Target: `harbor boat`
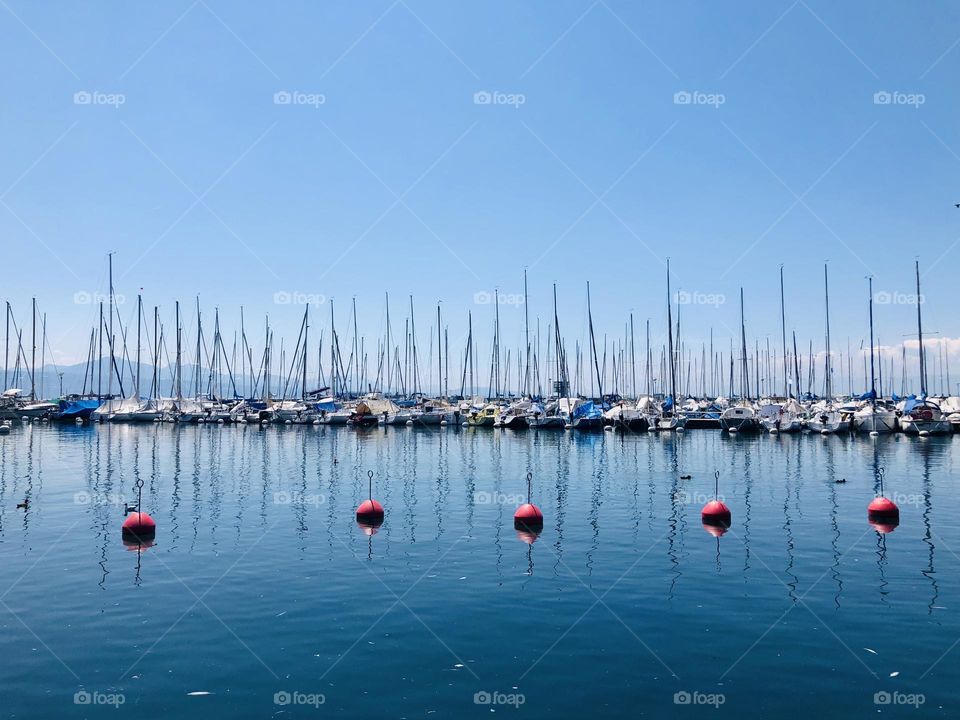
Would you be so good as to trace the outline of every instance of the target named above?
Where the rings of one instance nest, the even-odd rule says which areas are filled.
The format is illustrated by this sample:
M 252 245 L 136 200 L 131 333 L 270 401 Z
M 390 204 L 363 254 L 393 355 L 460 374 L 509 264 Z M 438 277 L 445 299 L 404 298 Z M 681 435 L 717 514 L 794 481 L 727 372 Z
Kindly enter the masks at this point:
M 59 411 L 59 404 L 47 401 L 39 401 L 24 404 L 17 409 L 21 418 L 38 419 L 50 419 L 55 417 Z
M 667 346 L 670 386 L 670 396 L 657 408 L 657 412 L 652 418 L 648 418 L 648 430 L 663 432 L 675 431 L 685 429 L 686 419 L 676 406 L 676 360 L 674 348 L 674 340 L 671 304 L 671 291 L 669 258 L 666 263 L 668 348 Z M 677 335 L 679 336 L 679 308 L 678 315 Z
M 720 425 L 722 430 L 728 432 L 758 432 L 762 427 L 756 411 L 749 397 L 750 384 L 749 369 L 748 365 L 744 317 L 744 298 L 742 287 L 740 293 L 741 327 L 741 387 L 744 391 L 742 399 L 737 403 L 727 407 L 720 415 Z
M 764 429 L 771 433 L 787 433 L 798 432 L 803 429 L 803 408 L 795 400 L 791 399 L 783 403 L 771 403 L 761 406 L 759 413 L 759 419 Z
M 900 408 L 899 425 L 902 432 L 914 435 L 929 435 L 946 434 L 951 432 L 950 422 L 943 414 L 939 405 L 932 401 L 912 398 L 905 400 Z
M 559 414 L 559 404 L 556 402 L 550 402 L 545 406 L 541 406 L 535 402 L 531 407 L 531 411 L 528 417 L 528 424 L 530 428 L 539 429 L 563 429 L 566 423 L 564 417 Z
M 895 432 L 897 425 L 897 419 L 895 411 L 877 399 L 875 372 L 874 337 L 873 306 L 872 276 L 868 280 L 869 295 L 870 357 L 870 390 L 860 398 L 864 403 L 854 414 L 854 429 L 859 433 L 880 434 Z
M 634 404 L 621 400 L 603 413 L 603 421 L 605 426 L 612 426 L 618 430 L 641 431 L 645 431 L 649 425 L 647 419 L 643 414 Z
M 432 402 L 427 402 L 414 411 L 414 415 L 413 420 L 415 425 L 433 426 L 437 426 L 444 422 L 453 422 L 454 416 L 452 408 L 444 403 Z
M 569 424 L 571 428 L 583 431 L 599 430 L 603 429 L 603 415 L 593 402 L 580 398 L 560 398 L 559 403 L 560 415 L 565 419 L 565 426 Z
M 921 308 L 922 303 L 916 302 L 921 390 L 921 396 L 919 400 L 913 397 L 907 399 L 899 409 L 899 421 L 901 430 L 906 433 L 920 435 L 945 434 L 950 432 L 950 423 L 944 416 L 939 405 L 928 399 L 927 390 L 926 356 L 924 351 Z M 923 297 L 920 293 L 920 285 L 919 260 L 915 262 L 917 298 Z
M 844 413 L 828 404 L 824 403 L 812 407 L 806 420 L 806 426 L 811 432 L 815 432 L 821 434 L 831 434 L 849 429 L 849 420 L 844 417 Z
M 510 405 L 502 410 L 497 416 L 493 426 L 498 427 L 512 429 L 525 429 L 529 427 L 528 416 L 531 407 L 529 402 L 521 401 Z
M 163 414 L 157 399 L 151 398 L 141 403 L 135 410 L 129 414 L 129 421 L 136 423 L 156 422 L 162 419 Z
M 691 400 L 684 404 L 682 412 L 683 416 L 686 420 L 685 429 L 720 429 L 720 417 L 722 410 L 717 404 L 706 401 L 697 401 Z
M 488 404 L 476 411 L 470 413 L 467 417 L 467 422 L 470 427 L 493 427 L 496 421 L 499 411 L 498 405 L 493 404 Z
M 960 397 L 956 396 L 950 396 L 943 399 L 940 403 L 941 410 L 949 424 L 952 432 L 960 432 Z
M 731 406 L 726 409 L 721 413 L 719 422 L 722 430 L 729 432 L 758 432 L 761 428 L 761 424 L 758 416 L 751 404 L 744 403 Z
M 348 423 L 355 427 L 370 427 L 377 426 L 382 421 L 397 413 L 400 409 L 395 403 L 378 396 L 369 396 L 360 400 L 355 407 Z
M 91 413 L 99 407 L 100 401 L 96 398 L 86 398 L 78 396 L 69 396 L 58 401 L 59 412 L 57 414 L 56 419 L 62 422 L 76 422 L 76 420 L 84 421 L 89 420 Z
M 889 407 L 884 403 L 871 399 L 855 412 L 853 418 L 854 428 L 858 433 L 883 434 L 895 432 L 897 428 L 897 418 L 895 410 Z

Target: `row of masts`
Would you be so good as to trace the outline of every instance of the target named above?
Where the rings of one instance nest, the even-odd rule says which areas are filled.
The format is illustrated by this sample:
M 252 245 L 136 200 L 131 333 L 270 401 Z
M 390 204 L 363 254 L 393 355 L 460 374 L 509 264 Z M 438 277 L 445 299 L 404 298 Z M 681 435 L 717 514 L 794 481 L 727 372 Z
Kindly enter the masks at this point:
M 712 328 L 709 341 L 693 349 L 682 338 L 679 298 L 672 298 L 669 258 L 667 262 L 666 342 L 657 353 L 651 345 L 649 318 L 645 325 L 645 351 L 638 370 L 634 315 L 630 313 L 621 338 L 598 340 L 593 321 L 590 283 L 586 284 L 588 342 L 574 342 L 572 363 L 559 325 L 556 284 L 553 288 L 553 317 L 542 334 L 539 316 L 531 329 L 525 270 L 523 346 L 514 350 L 502 347 L 499 292 L 494 293 L 494 313 L 486 388 L 482 388 L 472 310 L 467 313 L 467 331 L 451 389 L 449 328 L 443 321 L 441 302 L 436 305 L 436 322 L 430 327 L 429 362 L 422 366 L 412 294 L 400 341 L 393 331 L 389 293 L 384 294 L 386 321 L 384 336 L 370 349 L 358 329 L 356 299 L 352 300 L 349 342 L 343 342 L 336 326 L 334 300 L 329 300 L 329 327 L 322 330 L 312 352 L 310 306 L 306 304 L 294 348 L 288 352 L 281 338 L 278 346 L 268 317 L 264 319 L 262 351 L 256 354 L 247 332 L 244 308 L 240 307 L 240 329 L 228 343 L 221 330 L 219 309 L 214 310 L 211 335 L 205 331 L 203 313 L 197 297 L 195 341 L 188 352 L 181 304 L 177 300 L 172 342 L 155 305 L 148 316 L 140 293 L 137 297 L 135 351 L 128 353 L 128 328 L 121 322 L 113 286 L 113 253 L 109 255 L 109 297 L 99 304 L 98 324 L 90 333 L 81 395 L 159 398 L 166 393 L 177 399 L 186 396 L 269 398 L 347 397 L 376 392 L 395 397 L 558 396 L 577 394 L 598 399 L 608 396 L 713 397 L 834 396 L 834 355 L 831 348 L 828 268 L 824 265 L 825 346 L 820 380 L 812 339 L 805 354 L 798 351 L 795 331 L 788 342 L 783 272 L 780 267 L 781 352 L 778 358 L 767 340 L 763 350 L 758 339 L 748 348 L 742 287 L 740 291 L 739 349 L 732 340 L 727 353 L 715 347 Z M 44 396 L 43 373 L 36 374 L 38 323 L 40 328 L 40 362 L 43 369 L 49 348 L 45 312 L 38 320 L 37 299 L 33 300 L 29 362 L 23 347 L 23 329 L 17 325 L 10 302 L 6 304 L 4 387 L 10 388 L 29 375 L 31 400 Z M 875 396 L 894 388 L 895 356 L 883 353 L 874 338 L 872 283 L 870 279 L 869 377 L 864 355 L 863 382 Z M 849 337 L 846 353 L 839 353 L 840 379 L 852 396 L 856 380 Z M 927 354 L 924 349 L 921 310 L 917 303 L 921 394 L 928 392 Z M 949 357 L 939 345 L 941 391 L 950 389 Z M 901 395 L 907 392 L 906 345 L 901 346 Z M 164 365 L 170 373 L 169 384 L 164 385 L 160 371 Z M 10 362 L 11 337 L 15 343 L 13 367 Z M 185 363 L 190 367 L 190 379 L 184 380 Z M 143 375 L 145 352 L 149 378 Z M 919 299 L 919 268 L 917 264 L 917 295 Z

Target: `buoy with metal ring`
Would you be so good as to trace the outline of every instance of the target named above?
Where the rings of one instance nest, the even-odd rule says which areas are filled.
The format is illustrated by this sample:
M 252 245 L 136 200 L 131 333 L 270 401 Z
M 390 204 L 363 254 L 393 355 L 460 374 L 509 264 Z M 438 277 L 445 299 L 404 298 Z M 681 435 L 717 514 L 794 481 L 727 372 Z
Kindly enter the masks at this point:
M 715 498 L 703 507 L 701 514 L 702 522 L 706 525 L 717 527 L 721 527 L 725 529 L 730 527 L 732 518 L 731 512 L 728 506 L 720 500 L 718 490 L 720 473 L 718 469 L 715 473 Z
M 384 508 L 380 503 L 372 498 L 372 481 L 374 474 L 371 469 L 368 473 L 368 499 L 362 502 L 358 507 L 356 511 L 356 518 L 358 522 L 373 523 L 382 523 L 384 518 Z
M 136 485 L 138 492 L 138 501 L 136 510 L 129 513 L 123 523 L 122 528 L 122 538 L 142 542 L 148 541 L 153 539 L 156 533 L 156 523 L 150 515 L 142 511 L 142 491 L 143 483 L 142 479 L 138 479 Z
M 535 505 L 531 503 L 532 472 L 527 472 L 527 502 L 520 506 L 516 511 L 514 515 L 514 519 L 515 529 L 533 531 L 535 532 L 541 530 L 543 526 L 543 515 L 540 509 Z
M 891 532 L 899 522 L 899 507 L 884 495 L 883 481 L 884 477 L 884 468 L 877 468 L 877 475 L 880 486 L 880 493 L 868 504 L 868 519 L 880 532 Z

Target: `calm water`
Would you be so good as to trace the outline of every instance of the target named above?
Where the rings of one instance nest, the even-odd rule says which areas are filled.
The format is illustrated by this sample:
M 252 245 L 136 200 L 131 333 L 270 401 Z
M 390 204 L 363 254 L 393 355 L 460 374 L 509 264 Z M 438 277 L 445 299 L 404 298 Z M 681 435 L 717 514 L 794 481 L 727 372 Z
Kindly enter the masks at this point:
M 727 437 L 716 431 L 691 431 L 682 436 L 514 432 L 473 429 L 356 431 L 313 427 L 48 427 L 36 425 L 0 438 L 0 713 L 6 717 L 459 717 L 585 717 L 590 709 L 632 716 L 795 717 L 798 708 L 826 716 L 956 717 L 960 711 L 959 497 L 952 438 Z M 159 523 L 156 544 L 139 553 L 121 542 L 122 502 L 135 500 L 137 478 L 144 481 L 143 505 Z M 883 537 L 868 525 L 865 510 L 880 466 L 901 508 L 901 525 Z M 532 547 L 517 537 L 511 514 L 524 495 L 526 471 L 533 471 L 533 498 L 545 512 L 545 529 Z M 730 532 L 718 540 L 702 528 L 698 510 L 712 492 L 715 468 L 734 520 Z M 367 470 L 376 472 L 374 495 L 386 506 L 386 521 L 372 538 L 358 528 L 352 512 L 366 494 Z

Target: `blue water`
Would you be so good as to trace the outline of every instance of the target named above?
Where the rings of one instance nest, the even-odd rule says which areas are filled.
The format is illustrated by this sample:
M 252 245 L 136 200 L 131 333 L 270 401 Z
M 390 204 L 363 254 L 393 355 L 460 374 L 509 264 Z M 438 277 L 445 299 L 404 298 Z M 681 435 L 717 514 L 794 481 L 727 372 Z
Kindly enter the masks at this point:
M 0 715 L 21 718 L 475 717 L 578 718 L 598 713 L 648 717 L 717 716 L 794 718 L 799 710 L 827 717 L 957 717 L 960 708 L 960 606 L 958 602 L 960 535 L 953 438 L 770 436 L 731 438 L 710 430 L 671 435 L 395 428 L 355 431 L 343 427 L 164 426 L 18 427 L 0 442 Z M 143 507 L 159 524 L 155 545 L 138 551 L 121 542 L 122 503 L 136 500 L 135 481 L 143 479 Z M 866 521 L 879 467 L 902 511 L 899 528 L 881 536 Z M 511 514 L 524 497 L 526 472 L 533 472 L 533 499 L 546 515 L 543 532 L 532 546 L 517 536 Z M 702 527 L 698 510 L 713 493 L 714 469 L 734 521 L 729 533 L 717 539 Z M 366 495 L 368 469 L 375 472 L 374 494 L 386 507 L 386 521 L 372 537 L 356 524 L 353 510 Z

